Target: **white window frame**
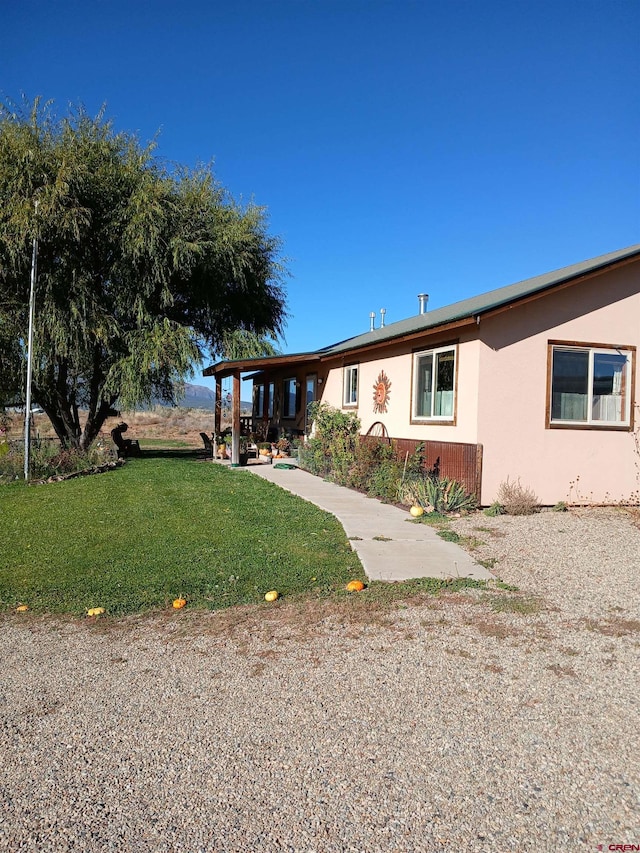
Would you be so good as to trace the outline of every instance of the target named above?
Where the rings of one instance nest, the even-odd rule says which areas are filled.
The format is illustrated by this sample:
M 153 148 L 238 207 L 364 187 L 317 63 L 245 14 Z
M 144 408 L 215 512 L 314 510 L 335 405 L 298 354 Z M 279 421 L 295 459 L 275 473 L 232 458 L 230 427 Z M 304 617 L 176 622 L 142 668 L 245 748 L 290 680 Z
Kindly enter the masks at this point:
M 634 362 L 635 348 L 626 346 L 620 347 L 615 346 L 557 342 L 549 342 L 549 371 L 548 426 L 568 428 L 631 429 Z M 586 419 L 554 417 L 554 354 L 561 351 L 566 352 L 586 353 L 588 357 L 586 408 Z M 627 357 L 619 380 L 621 401 L 621 418 L 616 420 L 594 417 L 594 400 L 598 395 L 594 394 L 594 363 L 596 355 L 610 355 L 612 354 Z M 614 394 L 600 396 L 614 398 Z
M 412 385 L 411 420 L 420 423 L 445 423 L 450 424 L 455 423 L 457 402 L 456 397 L 458 358 L 458 348 L 456 344 L 450 344 L 445 346 L 435 347 L 414 353 L 412 364 L 413 374 Z M 438 354 L 452 352 L 454 362 L 451 395 L 451 413 L 442 415 L 434 414 L 437 390 L 436 383 L 436 368 Z M 431 414 L 418 414 L 419 382 L 420 374 L 418 361 L 432 355 L 432 383 Z
M 343 408 L 349 408 L 357 407 L 358 403 L 359 369 L 359 364 L 352 364 L 344 367 L 343 374 Z

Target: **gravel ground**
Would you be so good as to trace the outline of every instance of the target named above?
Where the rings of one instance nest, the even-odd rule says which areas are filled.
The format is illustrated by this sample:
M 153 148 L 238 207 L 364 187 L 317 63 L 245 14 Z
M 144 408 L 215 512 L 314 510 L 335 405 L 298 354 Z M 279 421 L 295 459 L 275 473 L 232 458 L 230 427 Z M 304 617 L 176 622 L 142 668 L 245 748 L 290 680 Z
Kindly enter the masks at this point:
M 386 607 L 356 596 L 340 604 L 288 603 L 202 615 L 185 612 L 94 624 L 11 614 L 0 619 L 2 678 L 0 685 L 0 849 L 15 851 L 492 851 L 608 850 L 610 844 L 640 844 L 638 662 L 640 643 L 640 532 L 636 515 L 618 510 L 583 510 L 522 518 L 473 516 L 454 522 L 456 531 L 475 538 L 478 557 L 496 561 L 494 572 L 520 592 L 465 593 Z

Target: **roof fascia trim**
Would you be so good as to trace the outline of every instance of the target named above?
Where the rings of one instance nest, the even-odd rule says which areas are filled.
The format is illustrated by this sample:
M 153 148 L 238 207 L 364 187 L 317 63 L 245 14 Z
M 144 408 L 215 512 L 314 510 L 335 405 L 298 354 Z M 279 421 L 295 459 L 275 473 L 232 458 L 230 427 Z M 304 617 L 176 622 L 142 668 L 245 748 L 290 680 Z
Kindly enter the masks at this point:
M 284 364 L 312 362 L 320 361 L 320 356 L 315 353 L 306 354 L 273 356 L 263 359 L 241 359 L 233 361 L 224 361 L 211 365 L 203 370 L 203 376 L 218 376 L 222 378 L 237 371 L 244 371 L 248 370 L 255 371 L 267 370 L 271 366 L 277 367 Z

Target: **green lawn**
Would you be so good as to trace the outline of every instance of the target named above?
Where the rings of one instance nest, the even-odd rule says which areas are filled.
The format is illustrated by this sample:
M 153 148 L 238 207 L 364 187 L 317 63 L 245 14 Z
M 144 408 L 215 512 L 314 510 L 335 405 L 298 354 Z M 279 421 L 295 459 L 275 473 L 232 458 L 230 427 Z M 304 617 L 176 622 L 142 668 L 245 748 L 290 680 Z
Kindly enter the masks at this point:
M 351 577 L 365 579 L 358 558 L 351 550 L 342 528 L 332 516 L 245 471 L 228 469 L 199 461 L 193 451 L 157 451 L 129 460 L 124 467 L 107 473 L 39 486 L 12 485 L 0 487 L 0 610 L 11 609 L 23 602 L 33 611 L 84 614 L 89 607 L 102 606 L 111 614 L 124 614 L 169 606 L 175 597 L 182 595 L 193 605 L 214 608 L 263 600 L 264 592 L 275 588 L 284 596 L 309 592 L 319 595 L 342 587 Z

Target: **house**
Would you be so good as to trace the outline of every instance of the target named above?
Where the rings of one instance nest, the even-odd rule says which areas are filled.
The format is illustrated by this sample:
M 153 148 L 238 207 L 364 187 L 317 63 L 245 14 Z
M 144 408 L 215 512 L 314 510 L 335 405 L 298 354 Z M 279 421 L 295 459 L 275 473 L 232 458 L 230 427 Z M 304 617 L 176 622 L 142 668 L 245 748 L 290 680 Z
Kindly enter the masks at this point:
M 428 463 L 439 462 L 441 473 L 461 479 L 486 506 L 496 499 L 501 482 L 518 480 L 536 493 L 542 503 L 640 503 L 640 430 L 637 426 L 638 399 L 637 349 L 640 345 L 640 244 L 430 311 L 425 311 L 423 299 L 418 314 L 314 352 L 214 364 L 203 372 L 218 379 L 218 400 L 223 376 L 234 376 L 234 415 L 238 432 L 241 373 L 250 373 L 254 389 L 254 424 L 296 435 L 309 432 L 308 404 L 316 399 L 359 415 L 363 431 L 392 436 L 401 451 L 424 441 Z

